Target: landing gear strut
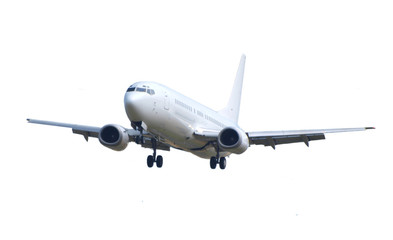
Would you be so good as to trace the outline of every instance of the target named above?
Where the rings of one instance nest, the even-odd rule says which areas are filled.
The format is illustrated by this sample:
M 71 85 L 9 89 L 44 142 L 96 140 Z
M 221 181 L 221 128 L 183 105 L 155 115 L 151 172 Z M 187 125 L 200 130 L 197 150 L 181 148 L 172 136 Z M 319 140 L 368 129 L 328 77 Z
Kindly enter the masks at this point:
M 151 169 L 154 165 L 155 162 L 158 168 L 161 168 L 163 165 L 163 157 L 160 155 L 157 156 L 156 154 L 157 146 L 157 142 L 155 138 L 152 138 L 151 140 L 153 151 L 153 155 L 149 155 L 147 158 L 147 166 Z M 140 132 L 140 135 L 135 137 L 135 142 L 138 144 L 144 145 L 146 141 L 143 135 L 143 131 L 142 122 L 140 121 L 136 122 L 131 122 L 131 124 L 132 128 Z
M 160 168 L 163 166 L 163 157 L 160 155 L 156 156 L 156 144 L 157 144 L 155 139 L 154 138 L 150 141 L 152 141 L 153 153 L 153 155 L 149 155 L 147 158 L 147 166 L 150 168 L 152 168 L 155 162 L 157 167 Z

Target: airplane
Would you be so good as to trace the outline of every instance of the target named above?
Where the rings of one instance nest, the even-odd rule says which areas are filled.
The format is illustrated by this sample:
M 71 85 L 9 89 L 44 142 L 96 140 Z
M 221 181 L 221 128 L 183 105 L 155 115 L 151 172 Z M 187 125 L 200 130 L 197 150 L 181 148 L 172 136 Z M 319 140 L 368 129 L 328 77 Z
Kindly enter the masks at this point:
M 252 145 L 263 145 L 275 149 L 276 145 L 303 142 L 308 148 L 310 141 L 325 139 L 325 134 L 330 133 L 361 131 L 376 128 L 372 127 L 328 129 L 245 132 L 238 124 L 239 113 L 246 57 L 243 53 L 240 61 L 230 97 L 226 106 L 219 111 L 215 111 L 182 94 L 159 83 L 147 81 L 137 82 L 131 85 L 127 90 L 124 97 L 125 111 L 130 122 L 132 128 L 126 128 L 116 124 L 109 124 L 102 127 L 88 126 L 31 119 L 27 119 L 28 123 L 41 124 L 67 128 L 71 128 L 73 133 L 82 135 L 87 142 L 90 137 L 97 138 L 102 145 L 116 151 L 123 151 L 131 141 L 143 147 L 152 149 L 153 153 L 147 157 L 147 165 L 150 169 L 155 163 L 158 168 L 163 167 L 163 157 L 157 154 L 157 150 L 168 151 L 172 148 L 189 152 L 201 158 L 210 159 L 210 168 L 214 169 L 219 165 L 220 169 L 225 169 L 227 164 L 226 158 L 231 154 L 242 154 Z

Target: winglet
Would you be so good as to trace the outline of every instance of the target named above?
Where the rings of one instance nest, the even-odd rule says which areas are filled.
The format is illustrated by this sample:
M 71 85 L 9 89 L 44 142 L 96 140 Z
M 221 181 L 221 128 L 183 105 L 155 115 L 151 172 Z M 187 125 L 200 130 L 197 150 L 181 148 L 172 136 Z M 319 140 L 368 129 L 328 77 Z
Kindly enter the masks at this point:
M 365 127 L 366 130 L 371 130 L 372 129 L 373 130 L 377 128 L 374 127 Z

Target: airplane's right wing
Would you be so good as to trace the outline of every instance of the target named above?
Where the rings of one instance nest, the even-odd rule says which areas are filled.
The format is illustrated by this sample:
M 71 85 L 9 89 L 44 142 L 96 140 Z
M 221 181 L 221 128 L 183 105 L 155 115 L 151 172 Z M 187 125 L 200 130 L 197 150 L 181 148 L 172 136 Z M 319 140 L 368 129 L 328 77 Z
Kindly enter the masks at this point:
M 100 127 L 82 125 L 56 122 L 32 119 L 26 119 L 30 123 L 39 124 L 67 128 L 71 128 L 73 133 L 81 135 L 88 141 L 89 137 L 98 138 L 102 128 Z M 145 131 L 142 132 L 143 140 L 141 142 L 141 133 L 138 131 L 133 129 L 121 128 L 125 130 L 129 137 L 129 142 L 134 142 L 141 145 L 142 147 L 149 148 L 153 148 L 153 142 L 154 142 L 156 149 L 168 151 L 170 150 L 170 146 L 163 142 L 157 141 L 152 141 L 156 139 L 149 133 Z
M 291 143 L 302 142 L 309 146 L 309 141 L 320 140 L 325 139 L 325 133 L 336 133 L 343 132 L 362 131 L 370 129 L 376 129 L 372 127 L 364 127 L 360 128 L 349 128 L 327 129 L 303 130 L 276 131 L 247 132 L 249 138 L 250 144 L 269 146 L 275 149 L 275 146 L 281 144 L 286 144 Z

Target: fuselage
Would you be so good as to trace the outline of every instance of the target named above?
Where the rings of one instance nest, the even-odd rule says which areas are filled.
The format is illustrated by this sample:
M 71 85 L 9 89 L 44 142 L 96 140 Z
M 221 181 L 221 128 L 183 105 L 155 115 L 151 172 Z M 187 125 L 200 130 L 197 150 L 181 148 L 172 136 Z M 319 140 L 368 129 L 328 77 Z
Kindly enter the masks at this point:
M 217 151 L 213 143 L 203 140 L 193 133 L 206 130 L 219 131 L 226 127 L 234 127 L 239 128 L 237 124 L 213 110 L 163 85 L 153 82 L 138 82 L 131 85 L 128 89 L 124 98 L 125 110 L 130 121 L 133 122 L 141 122 L 142 127 L 157 138 L 175 148 L 181 149 L 192 153 L 202 158 L 209 158 L 216 155 Z M 227 157 L 230 153 L 220 151 L 220 157 Z

